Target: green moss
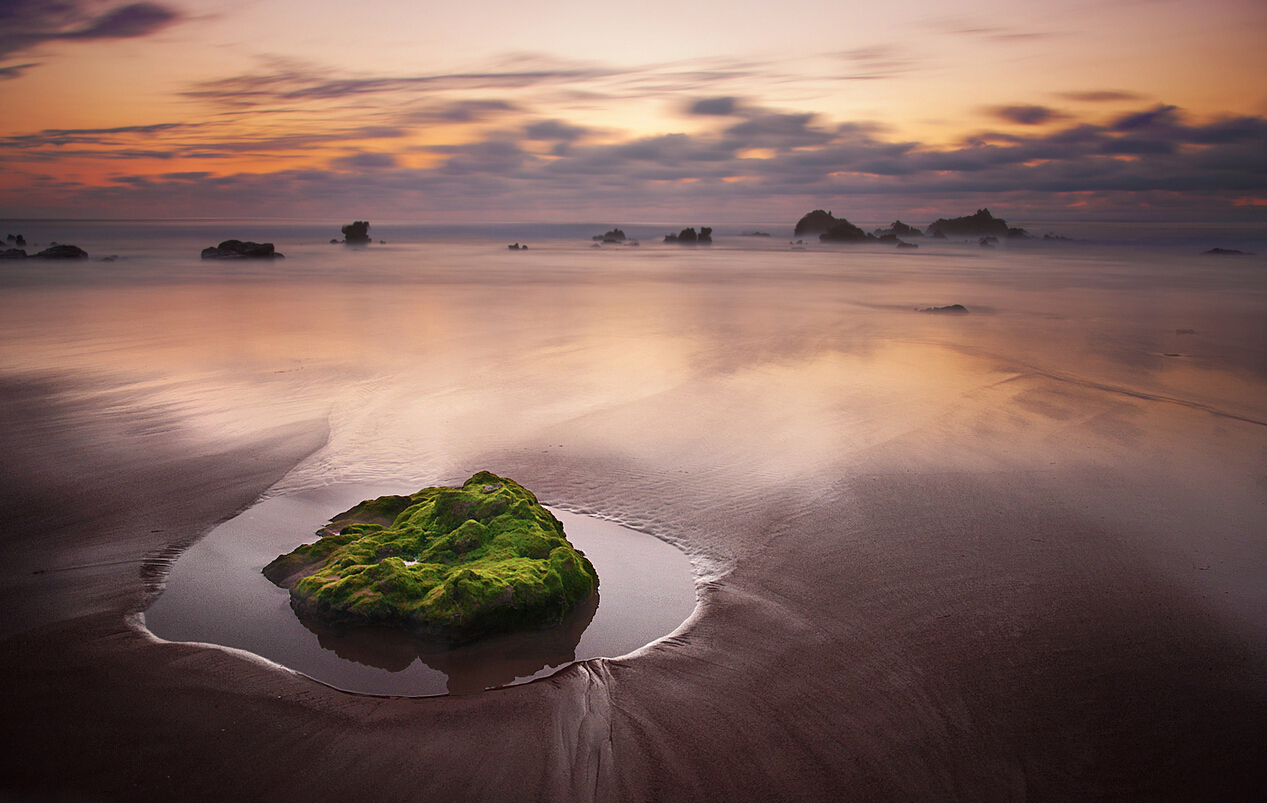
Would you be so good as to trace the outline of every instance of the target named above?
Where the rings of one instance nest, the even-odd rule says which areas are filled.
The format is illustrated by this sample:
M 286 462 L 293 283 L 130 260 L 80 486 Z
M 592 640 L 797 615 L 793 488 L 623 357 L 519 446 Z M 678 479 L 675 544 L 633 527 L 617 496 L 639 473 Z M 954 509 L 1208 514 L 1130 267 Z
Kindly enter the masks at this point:
M 598 588 L 598 578 L 591 563 L 565 539 L 562 523 L 540 505 L 534 495 L 514 481 L 481 471 L 465 482 L 461 488 L 432 487 L 408 496 L 386 496 L 366 501 L 334 517 L 317 542 L 280 556 L 262 570 L 273 583 L 289 589 L 292 607 L 299 616 L 334 625 L 396 624 L 424 636 L 455 642 L 469 641 L 489 633 L 541 627 L 557 622 Z

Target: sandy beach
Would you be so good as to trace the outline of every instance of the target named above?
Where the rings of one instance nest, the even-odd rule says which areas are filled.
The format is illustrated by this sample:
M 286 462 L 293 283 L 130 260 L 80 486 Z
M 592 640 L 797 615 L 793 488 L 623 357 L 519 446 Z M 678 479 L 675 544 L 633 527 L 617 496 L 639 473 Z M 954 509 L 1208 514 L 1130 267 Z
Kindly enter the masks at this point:
M 333 264 L 307 269 L 303 247 L 285 247 L 294 274 L 76 286 L 34 279 L 0 296 L 0 521 L 0 701 L 4 711 L 0 790 L 18 800 L 335 800 L 1235 800 L 1267 783 L 1267 538 L 1267 371 L 1263 258 L 1211 268 L 1197 258 L 1024 252 L 898 258 L 728 249 L 687 255 L 645 248 L 594 267 L 584 247 L 491 255 L 469 272 L 472 245 L 431 249 L 425 280 L 386 261 L 353 283 Z M 139 622 L 181 550 L 259 498 L 341 481 L 457 482 L 482 467 L 516 479 L 549 505 L 606 516 L 679 545 L 695 562 L 699 606 L 683 630 L 628 656 L 579 662 L 548 680 L 470 695 L 419 699 L 348 695 L 242 653 L 153 639 Z M 965 303 L 969 316 L 920 315 L 915 308 Z

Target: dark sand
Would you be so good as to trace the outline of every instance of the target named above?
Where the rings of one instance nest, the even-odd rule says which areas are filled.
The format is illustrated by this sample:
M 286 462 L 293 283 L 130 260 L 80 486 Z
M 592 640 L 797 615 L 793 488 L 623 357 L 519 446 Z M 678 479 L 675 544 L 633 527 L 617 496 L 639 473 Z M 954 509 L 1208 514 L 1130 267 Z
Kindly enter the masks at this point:
M 356 416 L 319 407 L 353 372 L 335 369 L 311 391 L 286 383 L 271 400 L 208 400 L 84 371 L 9 367 L 0 386 L 4 642 L 0 644 L 0 787 L 12 793 L 112 800 L 1239 800 L 1267 788 L 1267 622 L 1263 599 L 1267 439 L 1261 332 L 1225 323 L 1262 314 L 1262 284 L 1218 289 L 1201 304 L 1157 314 L 1163 303 L 1128 309 L 1137 285 L 1032 296 L 949 275 L 935 292 L 753 277 L 744 285 L 731 277 L 603 289 L 516 288 L 563 300 L 506 360 L 469 344 L 464 323 L 432 324 L 415 357 L 461 348 L 463 377 L 474 362 L 496 369 L 435 392 L 454 437 L 417 436 L 429 479 L 453 481 L 482 466 L 517 478 L 549 504 L 601 512 L 679 542 L 697 560 L 701 606 L 684 631 L 625 658 L 581 662 L 544 681 L 468 696 L 405 700 L 347 695 L 239 653 L 157 641 L 133 623 L 179 550 L 288 475 L 283 488 L 356 455 L 339 434 Z M 1204 333 L 1206 373 L 1185 373 L 1164 363 L 1168 334 L 1187 324 Z M 508 394 L 530 412 L 494 439 L 477 439 L 474 425 L 510 408 Z M 912 314 L 912 308 L 975 300 L 995 310 L 952 319 Z M 165 343 L 156 373 L 197 362 L 198 331 L 184 345 Z M 384 408 L 400 401 L 392 379 L 417 368 L 367 372 Z M 318 358 L 356 364 L 374 349 L 358 350 L 305 346 Z M 339 313 L 316 297 L 294 310 L 295 321 Z M 470 293 L 470 309 L 487 306 L 487 290 L 427 289 L 425 295 Z M 389 306 L 414 304 L 396 291 L 376 298 Z M 339 288 L 351 308 L 365 301 L 354 288 Z M 492 323 L 496 340 L 516 323 Z

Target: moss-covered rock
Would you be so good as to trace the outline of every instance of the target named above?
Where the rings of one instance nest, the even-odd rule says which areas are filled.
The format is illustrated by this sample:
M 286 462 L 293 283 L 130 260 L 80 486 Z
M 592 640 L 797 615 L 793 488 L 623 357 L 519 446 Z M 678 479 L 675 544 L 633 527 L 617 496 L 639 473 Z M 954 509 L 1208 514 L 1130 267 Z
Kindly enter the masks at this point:
M 334 517 L 318 534 L 321 539 L 279 557 L 262 570 L 268 580 L 290 590 L 291 606 L 299 617 L 337 626 L 385 624 L 401 626 L 419 635 L 462 644 L 490 633 L 541 627 L 556 623 L 598 589 L 598 577 L 591 563 L 567 541 L 560 521 L 538 503 L 534 495 L 514 481 L 481 471 L 465 482 L 461 488 L 432 487 L 407 496 L 386 496 L 366 501 Z

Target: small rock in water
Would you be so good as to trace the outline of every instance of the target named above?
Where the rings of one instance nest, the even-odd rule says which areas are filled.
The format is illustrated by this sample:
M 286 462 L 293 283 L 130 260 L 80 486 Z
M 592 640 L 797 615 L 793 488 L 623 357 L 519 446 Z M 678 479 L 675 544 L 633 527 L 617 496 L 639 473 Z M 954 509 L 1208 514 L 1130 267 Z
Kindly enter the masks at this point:
M 48 248 L 34 255 L 36 257 L 48 259 L 72 259 L 87 258 L 89 254 L 76 246 L 72 245 L 58 245 L 54 243 Z
M 201 252 L 201 258 L 208 259 L 272 258 L 283 256 L 275 252 L 273 243 L 258 243 L 247 241 L 227 240 L 214 247 L 208 247 Z

